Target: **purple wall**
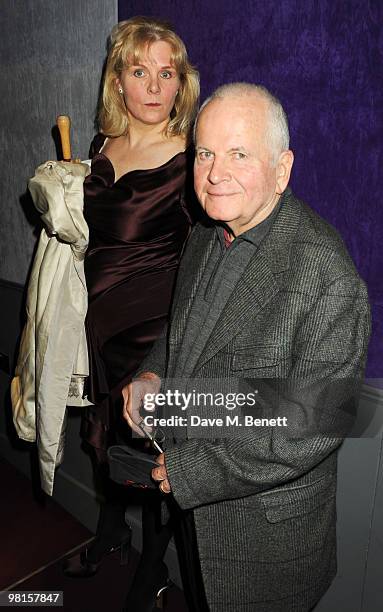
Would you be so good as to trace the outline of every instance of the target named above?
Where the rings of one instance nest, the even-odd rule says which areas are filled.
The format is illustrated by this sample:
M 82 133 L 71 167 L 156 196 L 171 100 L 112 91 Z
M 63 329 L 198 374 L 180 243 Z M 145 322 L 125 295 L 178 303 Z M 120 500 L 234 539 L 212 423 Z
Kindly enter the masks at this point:
M 360 273 L 368 284 L 374 320 L 367 375 L 371 378 L 383 378 L 383 207 L 378 187 L 378 175 L 383 160 L 379 155 L 382 139 L 378 134 L 378 121 L 383 104 L 382 75 L 378 75 L 382 52 L 379 41 L 383 19 L 383 3 L 379 0 L 243 0 L 156 0 L 119 0 L 119 20 L 139 14 L 155 16 L 170 20 L 187 45 L 190 57 L 201 73 L 202 100 L 219 84 L 232 81 L 249 81 L 263 84 L 280 98 L 290 118 L 291 146 L 296 156 L 291 184 L 297 196 L 305 200 L 338 229 L 346 242 Z

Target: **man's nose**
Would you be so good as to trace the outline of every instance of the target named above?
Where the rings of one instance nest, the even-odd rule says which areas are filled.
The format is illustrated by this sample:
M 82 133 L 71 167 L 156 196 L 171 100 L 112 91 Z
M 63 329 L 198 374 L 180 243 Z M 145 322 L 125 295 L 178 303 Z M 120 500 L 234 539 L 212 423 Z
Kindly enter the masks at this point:
M 210 169 L 208 176 L 208 179 L 211 183 L 216 184 L 220 183 L 222 181 L 227 181 L 231 179 L 231 175 L 226 163 L 225 160 L 215 157 Z
M 152 75 L 151 77 L 150 75 L 148 86 L 148 92 L 156 94 L 160 92 L 160 86 L 159 81 L 157 76 Z

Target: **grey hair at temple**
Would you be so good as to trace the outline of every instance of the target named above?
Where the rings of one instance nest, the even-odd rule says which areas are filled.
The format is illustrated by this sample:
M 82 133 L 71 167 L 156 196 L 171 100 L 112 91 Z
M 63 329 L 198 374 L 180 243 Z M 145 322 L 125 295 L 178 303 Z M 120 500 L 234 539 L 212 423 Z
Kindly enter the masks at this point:
M 200 108 L 195 121 L 193 135 L 194 143 L 196 139 L 196 133 L 199 117 L 204 108 L 211 102 L 216 99 L 222 99 L 230 97 L 248 97 L 252 95 L 260 96 L 268 101 L 269 105 L 269 126 L 268 135 L 274 164 L 276 164 L 281 153 L 289 148 L 289 129 L 287 116 L 279 100 L 263 86 L 244 82 L 236 82 L 223 85 L 216 89 L 203 103 Z

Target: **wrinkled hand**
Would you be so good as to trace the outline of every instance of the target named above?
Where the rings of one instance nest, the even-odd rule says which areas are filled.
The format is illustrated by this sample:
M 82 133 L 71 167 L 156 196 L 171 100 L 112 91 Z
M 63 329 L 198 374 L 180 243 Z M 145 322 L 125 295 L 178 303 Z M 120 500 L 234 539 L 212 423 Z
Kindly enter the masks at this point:
M 156 458 L 156 462 L 160 465 L 152 469 L 151 475 L 154 480 L 160 483 L 159 488 L 162 492 L 167 494 L 171 492 L 171 487 L 169 482 L 168 477 L 167 471 L 165 463 L 165 456 L 163 452 Z
M 123 401 L 123 417 L 127 422 L 131 429 L 141 436 L 145 435 L 137 425 L 142 419 L 140 412 L 144 398 L 146 394 L 157 394 L 161 385 L 161 379 L 155 374 L 151 372 L 144 372 L 137 377 L 134 381 L 127 385 L 122 389 Z

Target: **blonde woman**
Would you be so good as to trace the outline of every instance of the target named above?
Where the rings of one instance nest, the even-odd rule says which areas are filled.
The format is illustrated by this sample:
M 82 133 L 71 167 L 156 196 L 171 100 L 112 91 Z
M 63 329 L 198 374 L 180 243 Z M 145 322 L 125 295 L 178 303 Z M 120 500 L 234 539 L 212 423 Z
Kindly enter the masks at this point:
M 183 246 L 190 230 L 192 191 L 188 186 L 193 155 L 189 143 L 189 135 L 195 114 L 199 91 L 198 74 L 189 63 L 184 44 L 168 24 L 144 17 L 137 17 L 118 24 L 112 32 L 99 113 L 100 132 L 91 144 L 92 170 L 84 184 L 84 213 L 91 235 L 85 262 L 89 307 L 86 323 L 90 362 L 89 397 L 94 404 L 83 418 L 82 437 L 93 447 L 98 477 L 102 473 L 103 491 L 106 501 L 102 506 L 95 541 L 80 556 L 68 560 L 65 569 L 67 575 L 81 577 L 95 575 L 104 553 L 121 546 L 123 561 L 130 541 L 130 528 L 124 523 L 125 502 L 118 487 L 106 478 L 105 451 L 111 444 L 129 438 L 128 428 L 121 417 L 120 390 L 131 378 L 163 329 L 167 320 L 175 276 Z M 142 559 L 127 604 L 131 610 L 152 610 L 157 593 L 167 582 L 167 570 L 162 560 L 171 534 L 170 526 L 159 527 L 156 515 L 159 505 L 159 495 L 155 491 L 150 502 L 144 506 L 143 522 L 144 540 Z

